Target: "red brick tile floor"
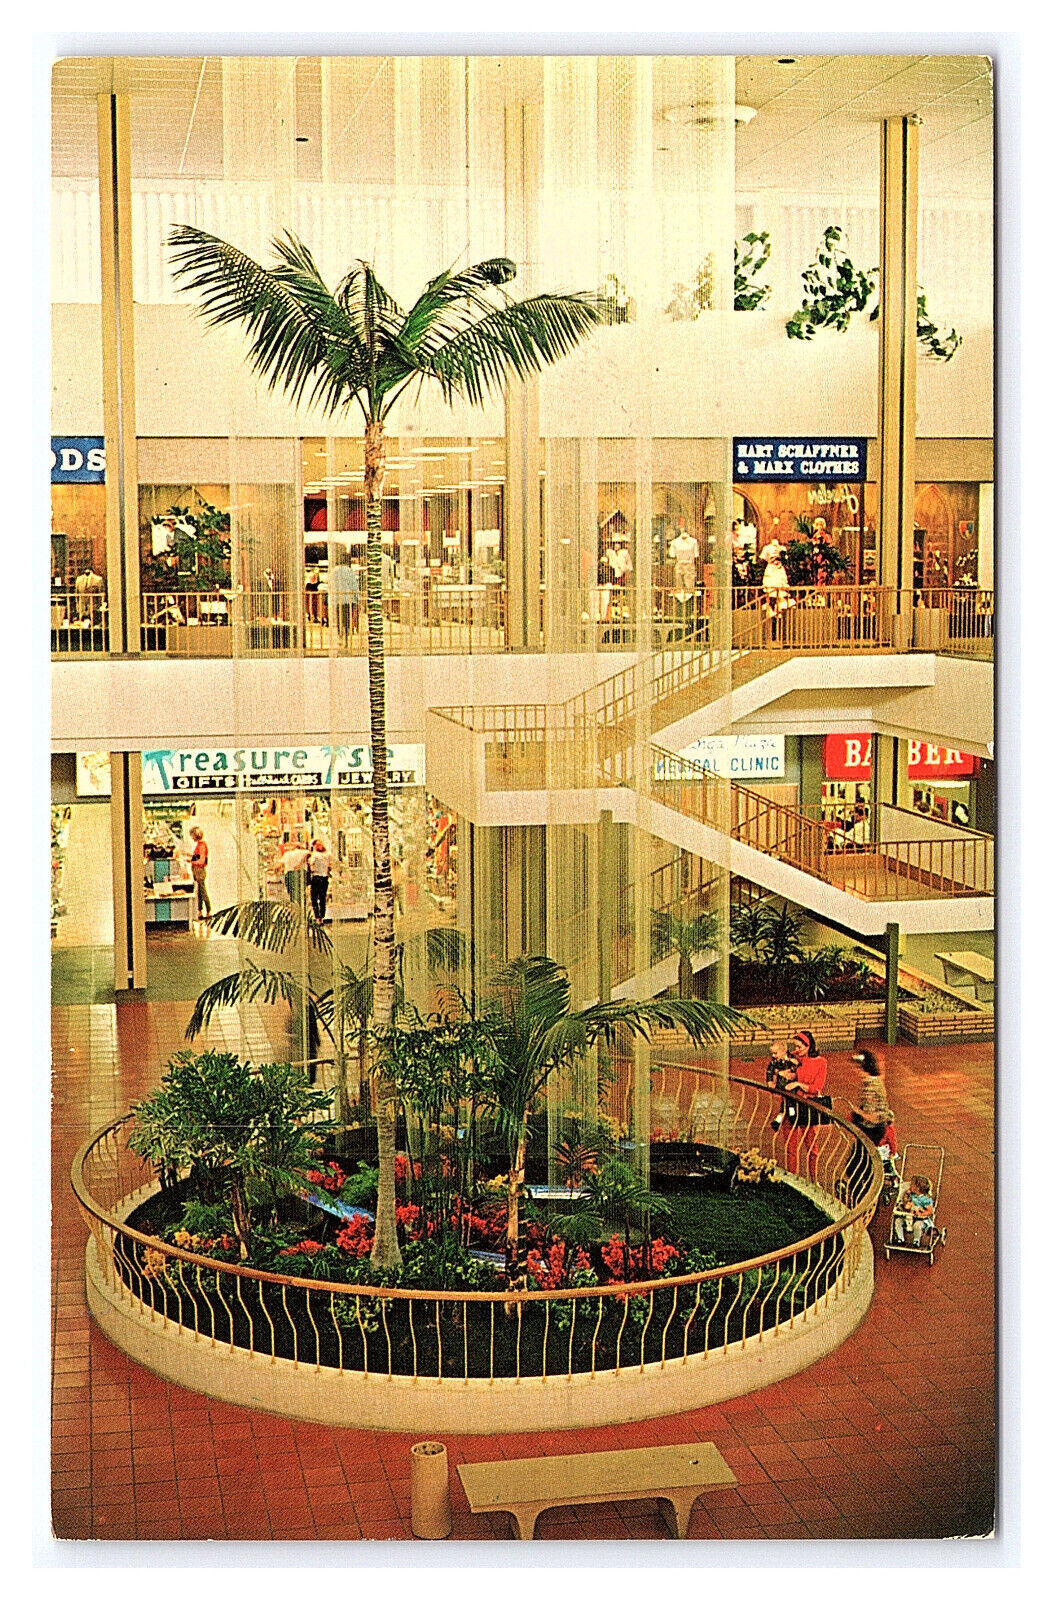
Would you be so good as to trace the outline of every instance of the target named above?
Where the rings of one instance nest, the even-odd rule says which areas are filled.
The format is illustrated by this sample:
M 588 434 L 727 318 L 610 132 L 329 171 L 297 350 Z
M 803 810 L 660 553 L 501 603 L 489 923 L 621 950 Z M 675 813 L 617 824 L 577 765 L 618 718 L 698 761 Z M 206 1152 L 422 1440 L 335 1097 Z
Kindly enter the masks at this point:
M 717 1540 L 929 1539 L 986 1533 L 993 1527 L 996 1459 L 993 1048 L 977 1045 L 887 1050 L 889 1091 L 900 1139 L 941 1143 L 947 1154 L 940 1214 L 949 1238 L 934 1260 L 883 1255 L 888 1213 L 880 1211 L 871 1228 L 876 1254 L 876 1296 L 862 1326 L 843 1346 L 801 1374 L 742 1398 L 664 1419 L 577 1432 L 445 1437 L 452 1466 L 459 1461 L 695 1440 L 713 1440 L 735 1471 L 738 1484 L 703 1496 L 691 1519 L 690 1538 Z M 211 1400 L 168 1383 L 124 1357 L 95 1328 L 86 1311 L 83 1280 L 85 1229 L 69 1190 L 69 1162 L 84 1138 L 150 1088 L 167 1058 L 180 1046 L 189 1008 L 185 1003 L 123 1001 L 117 1006 L 64 1006 L 53 1011 L 53 1530 L 63 1540 L 400 1540 L 411 1539 L 408 1452 L 413 1436 L 309 1425 Z M 669 1537 L 652 1503 L 550 1510 L 538 1520 L 540 1540 L 631 1540 Z M 506 1540 L 512 1536 L 509 1518 L 472 1516 L 451 1470 L 454 1540 Z M 854 1093 L 855 1071 L 847 1056 L 831 1056 L 828 1088 L 837 1097 Z

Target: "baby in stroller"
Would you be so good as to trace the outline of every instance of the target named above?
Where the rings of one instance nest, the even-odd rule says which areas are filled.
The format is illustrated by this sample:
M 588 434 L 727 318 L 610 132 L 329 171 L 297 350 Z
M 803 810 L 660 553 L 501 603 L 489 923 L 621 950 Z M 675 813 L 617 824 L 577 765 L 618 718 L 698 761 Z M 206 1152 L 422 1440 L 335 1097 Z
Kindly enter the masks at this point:
M 906 1230 L 910 1230 L 913 1246 L 919 1248 L 927 1243 L 926 1236 L 932 1233 L 935 1227 L 935 1202 L 932 1190 L 932 1179 L 923 1175 L 914 1175 L 909 1180 L 905 1195 L 901 1195 L 895 1209 L 893 1220 L 894 1236 L 898 1243 L 906 1243 Z

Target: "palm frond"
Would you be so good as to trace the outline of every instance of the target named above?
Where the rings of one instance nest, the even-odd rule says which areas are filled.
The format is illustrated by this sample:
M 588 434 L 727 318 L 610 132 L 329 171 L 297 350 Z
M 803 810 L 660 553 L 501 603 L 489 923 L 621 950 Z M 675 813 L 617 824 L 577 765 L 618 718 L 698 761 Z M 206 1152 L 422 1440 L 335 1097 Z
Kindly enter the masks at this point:
M 179 224 L 169 234 L 173 272 L 181 288 L 197 290 L 201 297 L 200 315 L 212 326 L 242 324 L 249 342 L 249 361 L 272 389 L 282 386 L 293 402 L 321 403 L 330 411 L 349 401 L 368 375 L 366 356 L 353 321 L 325 286 L 305 246 L 287 234 L 273 242 L 280 264 L 275 268 L 265 267 L 241 250 L 190 224 Z
M 399 344 L 408 352 L 431 355 L 455 333 L 470 322 L 496 308 L 493 296 L 517 274 L 516 264 L 506 258 L 493 258 L 456 273 L 450 269 L 430 281 L 407 315 L 399 332 Z
M 461 930 L 450 926 L 436 925 L 425 930 L 426 959 L 429 966 L 456 972 L 463 966 L 468 957 L 470 942 L 468 938 Z
M 472 403 L 481 403 L 489 393 L 499 391 L 509 375 L 525 378 L 569 353 L 601 320 L 592 295 L 578 293 L 565 295 L 543 294 L 495 309 L 453 335 L 442 347 L 426 358 L 427 370 L 437 378 L 447 401 L 460 394 Z
M 301 914 L 294 906 L 260 899 L 236 904 L 215 912 L 207 919 L 210 927 L 219 934 L 236 938 L 269 953 L 280 954 L 293 947 L 304 937 L 312 949 L 324 955 L 332 955 L 332 940 L 322 925 L 313 916 Z
M 269 1003 L 284 1001 L 293 1007 L 305 999 L 305 991 L 299 981 L 287 973 L 246 962 L 245 966 L 208 986 L 198 997 L 185 1033 L 186 1039 L 193 1040 L 219 1011 L 236 1007 L 241 1004 L 258 1001 Z

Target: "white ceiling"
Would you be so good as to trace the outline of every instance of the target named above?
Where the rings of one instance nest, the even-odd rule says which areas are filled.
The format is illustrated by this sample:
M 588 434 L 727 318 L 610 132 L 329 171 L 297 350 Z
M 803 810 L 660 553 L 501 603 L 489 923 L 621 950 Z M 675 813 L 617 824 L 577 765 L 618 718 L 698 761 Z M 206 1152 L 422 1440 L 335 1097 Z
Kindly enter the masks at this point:
M 924 195 L 955 197 L 969 204 L 992 205 L 993 143 L 992 65 L 984 58 L 944 55 L 912 56 L 802 56 L 783 66 L 773 57 L 739 57 L 736 64 L 736 99 L 756 109 L 755 119 L 738 129 L 736 152 L 738 196 L 774 191 L 868 199 L 877 193 L 877 132 L 882 117 L 913 112 L 921 116 L 921 179 Z M 95 93 L 111 87 L 131 94 L 136 168 L 152 177 L 218 178 L 222 175 L 224 75 L 219 57 L 141 57 L 133 58 L 64 58 L 53 67 L 53 168 L 56 178 L 90 176 L 95 167 Z M 296 175 L 305 180 L 320 178 L 320 63 L 317 58 L 286 57 L 274 61 L 273 87 L 295 128 Z M 662 79 L 671 88 L 677 80 L 675 64 L 663 58 Z M 362 95 L 370 93 L 372 78 L 362 73 Z M 683 61 L 683 82 L 693 81 L 689 62 Z

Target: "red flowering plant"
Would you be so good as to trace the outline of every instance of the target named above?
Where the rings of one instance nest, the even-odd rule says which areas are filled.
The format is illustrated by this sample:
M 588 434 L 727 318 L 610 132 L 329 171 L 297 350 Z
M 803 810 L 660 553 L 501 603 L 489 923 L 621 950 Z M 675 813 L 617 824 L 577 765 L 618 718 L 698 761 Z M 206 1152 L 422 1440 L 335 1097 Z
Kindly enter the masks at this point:
M 411 1173 L 413 1181 L 420 1181 L 422 1177 L 422 1163 L 418 1160 L 413 1160 L 411 1168 L 408 1156 L 400 1152 L 394 1156 L 394 1173 L 396 1186 L 405 1187 Z
M 374 1232 L 373 1224 L 362 1213 L 356 1213 L 336 1235 L 335 1243 L 338 1249 L 359 1260 L 367 1256 L 372 1248 Z
M 631 1282 L 672 1275 L 679 1269 L 682 1253 L 678 1247 L 659 1237 L 635 1247 L 629 1246 L 621 1235 L 616 1234 L 602 1246 L 600 1252 L 607 1276 L 606 1282 Z
M 309 1238 L 305 1238 L 290 1246 L 284 1248 L 278 1253 L 283 1257 L 308 1256 L 315 1256 L 325 1250 L 326 1246 L 320 1242 Z
M 330 1194 L 339 1195 L 347 1181 L 347 1176 L 338 1162 L 330 1161 L 322 1168 L 314 1168 L 308 1169 L 305 1175 L 308 1182 Z
M 571 1275 L 591 1270 L 591 1263 L 587 1252 L 581 1248 L 573 1249 L 560 1239 L 555 1239 L 546 1251 L 536 1248 L 529 1250 L 526 1257 L 527 1279 L 530 1287 L 543 1290 L 552 1290 L 570 1286 Z

